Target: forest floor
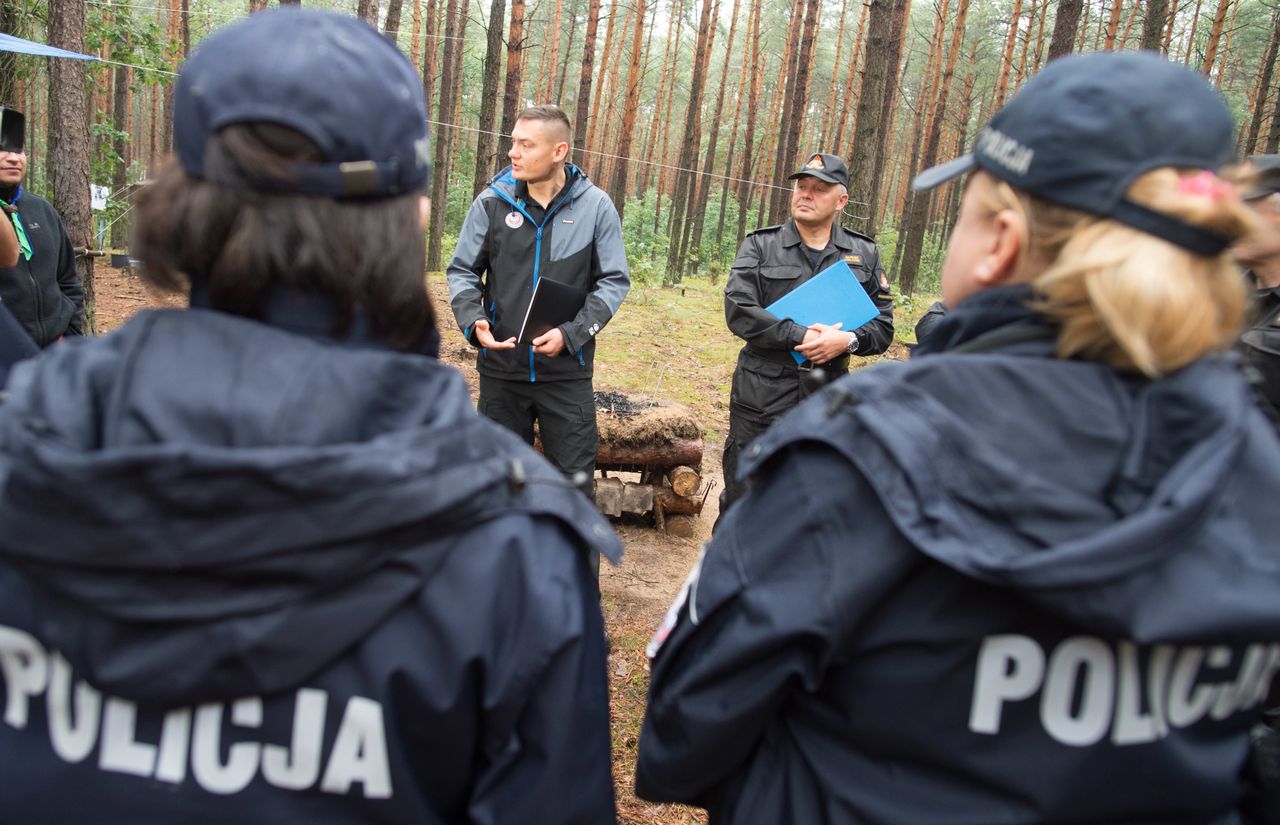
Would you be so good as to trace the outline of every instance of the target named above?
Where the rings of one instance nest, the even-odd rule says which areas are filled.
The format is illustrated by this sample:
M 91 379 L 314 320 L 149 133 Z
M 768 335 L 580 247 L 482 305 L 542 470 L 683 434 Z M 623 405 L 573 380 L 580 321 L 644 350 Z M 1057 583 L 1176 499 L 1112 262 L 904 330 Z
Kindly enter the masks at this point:
M 675 288 L 634 286 L 619 313 L 598 339 L 594 388 L 624 393 L 631 397 L 672 399 L 688 406 L 704 431 L 703 477 L 714 484 L 691 538 L 672 537 L 637 519 L 614 524 L 626 548 L 621 566 L 601 565 L 602 608 L 611 646 L 609 669 L 612 711 L 613 765 L 620 822 L 629 825 L 671 825 L 706 822 L 703 811 L 676 805 L 657 805 L 637 799 L 633 792 L 634 768 L 649 676 L 644 647 L 697 557 L 718 514 L 717 497 L 721 486 L 720 455 L 728 424 L 728 395 L 739 342 L 724 328 L 722 288 L 704 281 L 691 281 Z M 100 265 L 95 266 L 96 328 L 100 334 L 112 330 L 142 308 L 183 306 L 182 298 L 152 294 L 134 274 Z M 427 279 L 444 339 L 440 359 L 458 368 L 475 392 L 474 354 L 459 335 L 455 335 L 443 278 L 434 273 Z M 884 358 L 905 359 L 915 321 L 934 298 L 922 296 L 900 303 L 896 316 L 898 339 Z

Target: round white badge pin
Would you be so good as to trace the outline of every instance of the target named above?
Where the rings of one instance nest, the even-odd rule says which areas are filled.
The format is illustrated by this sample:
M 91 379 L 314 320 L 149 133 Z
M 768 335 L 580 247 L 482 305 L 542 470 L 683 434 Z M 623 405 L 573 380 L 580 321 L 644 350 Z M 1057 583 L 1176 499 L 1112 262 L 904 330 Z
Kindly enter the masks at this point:
M 522 226 L 524 222 L 524 217 L 519 211 L 513 211 L 508 213 L 505 219 L 507 226 L 513 229 L 516 229 Z

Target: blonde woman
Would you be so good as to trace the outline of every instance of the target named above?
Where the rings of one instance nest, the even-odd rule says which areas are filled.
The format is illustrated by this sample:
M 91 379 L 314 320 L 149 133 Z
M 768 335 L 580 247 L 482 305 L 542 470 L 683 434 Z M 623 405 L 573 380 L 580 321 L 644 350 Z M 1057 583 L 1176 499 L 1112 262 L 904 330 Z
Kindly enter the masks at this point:
M 922 175 L 916 186 L 929 187 L 971 171 L 942 275 L 948 315 L 910 363 L 845 378 L 797 409 L 745 455 L 753 490 L 725 519 L 656 639 L 650 704 L 640 744 L 637 786 L 642 797 L 702 804 L 714 823 L 1237 823 L 1249 735 L 1280 662 L 1280 446 L 1229 355 L 1245 309 L 1244 287 L 1224 251 L 1252 226 L 1233 186 L 1217 174 L 1233 157 L 1231 115 L 1204 79 L 1155 55 L 1128 53 L 1061 58 L 1031 80 L 979 134 L 973 154 Z

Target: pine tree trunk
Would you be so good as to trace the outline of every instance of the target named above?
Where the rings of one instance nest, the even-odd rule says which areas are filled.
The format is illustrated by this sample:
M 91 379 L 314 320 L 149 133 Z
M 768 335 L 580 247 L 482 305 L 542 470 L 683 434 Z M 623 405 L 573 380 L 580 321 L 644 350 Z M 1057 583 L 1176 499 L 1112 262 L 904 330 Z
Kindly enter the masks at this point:
M 683 198 L 683 213 L 684 219 L 673 236 L 673 241 L 677 241 L 677 259 L 680 263 L 682 273 L 687 272 L 691 261 L 698 263 L 700 259 L 691 243 L 692 229 L 695 214 L 704 209 L 704 205 L 695 201 L 700 181 L 705 178 L 699 156 L 699 147 L 701 142 L 704 99 L 701 92 L 698 97 L 698 118 L 688 163 L 680 165 L 688 170 L 688 185 Z M 701 62 L 695 62 L 694 72 L 704 80 L 701 87 L 705 88 L 709 75 L 710 62 L 718 27 L 720 0 L 715 0 L 712 6 Z M 682 202 L 673 198 L 673 207 Z
M 1245 142 L 1243 154 L 1247 156 L 1255 154 L 1268 96 L 1273 87 L 1272 81 L 1277 61 L 1277 54 L 1280 49 L 1280 12 L 1273 16 L 1273 31 L 1259 68 L 1259 79 L 1253 101 L 1253 109 L 1248 128 L 1248 136 Z
M 1083 0 L 1058 0 L 1055 20 L 1055 24 L 1048 51 L 1047 60 L 1051 61 L 1055 58 L 1071 53 L 1076 39 L 1083 4 Z
M 585 146 L 588 151 L 600 151 L 600 134 L 602 130 L 599 115 L 601 105 L 611 91 L 608 87 L 609 70 L 617 62 L 608 59 L 613 55 L 615 22 L 618 16 L 619 6 L 618 0 L 610 6 L 603 46 L 601 53 L 603 58 L 599 70 L 599 76 L 594 98 L 592 102 L 590 119 L 587 129 Z M 601 160 L 597 156 L 596 161 Z
M 426 17 L 426 30 L 424 36 L 424 48 L 422 64 L 423 88 L 425 107 L 429 117 L 433 110 L 438 67 L 439 63 L 437 56 L 441 51 L 440 45 L 442 41 L 439 35 L 439 27 L 440 0 L 427 0 Z M 433 126 L 432 132 L 436 137 L 435 142 L 439 142 L 439 126 Z
M 683 264 L 679 250 L 684 221 L 684 208 L 692 184 L 690 170 L 693 164 L 700 128 L 701 95 L 706 76 L 701 70 L 704 65 L 710 37 L 712 0 L 703 0 L 697 38 L 685 126 L 675 179 L 675 187 L 671 204 L 673 225 L 668 251 L 668 267 L 663 281 L 668 285 L 678 284 L 683 276 Z
M 968 10 L 969 0 L 959 0 L 946 67 L 943 74 L 932 117 L 932 126 L 925 141 L 921 167 L 928 168 L 936 162 L 940 141 L 941 125 L 948 100 L 950 86 L 959 52 L 962 46 Z M 900 247 L 904 248 L 904 262 L 898 278 L 900 292 L 910 295 L 914 292 L 925 231 L 931 192 L 919 192 L 909 197 L 911 205 L 905 229 L 905 238 L 900 233 Z
M 112 192 L 115 197 L 123 197 L 127 184 L 129 136 L 128 132 L 129 82 L 129 67 L 122 65 L 115 65 L 113 73 L 113 108 L 112 125 L 115 132 L 112 142 Z M 122 249 L 126 244 L 128 219 L 116 219 L 112 226 L 109 242 L 113 248 Z M 130 62 L 126 47 L 124 54 L 113 52 L 113 58 L 118 64 Z
M 16 97 L 17 85 L 17 58 L 13 51 L 0 52 L 0 105 L 16 108 L 18 102 Z M 21 0 L 0 0 L 0 33 L 21 36 L 19 15 Z
M 1231 0 L 1220 0 L 1213 21 L 1207 42 L 1205 56 L 1200 69 L 1202 73 L 1208 76 L 1212 73 L 1216 62 L 1218 50 L 1222 35 L 1228 9 L 1231 4 Z
M 456 39 L 460 21 L 465 9 L 461 10 L 459 0 L 447 0 L 445 11 L 444 39 L 439 100 L 433 162 L 434 169 L 431 194 L 433 207 L 430 218 L 427 261 L 427 270 L 438 271 L 442 269 L 442 244 L 448 189 L 449 167 L 455 130 L 453 126 L 443 125 L 450 123 L 459 86 L 453 73 L 456 62 L 454 58 L 455 52 L 461 51 L 462 42 Z
M 1045 41 L 1045 29 L 1047 14 L 1048 0 L 1043 0 L 1040 5 L 1039 19 L 1037 26 L 1033 67 L 1032 73 L 1036 72 L 1041 68 L 1044 51 Z
M 497 94 L 501 69 L 506 0 L 491 0 L 486 41 L 486 50 L 483 68 L 482 90 L 473 181 L 473 196 L 477 195 L 485 186 L 502 155 L 503 142 L 494 132 L 497 119 Z
M 402 12 L 403 0 L 389 0 L 388 7 L 383 30 L 385 35 L 394 43 L 398 42 Z
M 882 142 L 881 130 L 884 126 L 879 117 L 890 71 L 896 74 L 897 66 L 890 67 L 890 38 L 892 34 L 894 0 L 868 0 L 869 5 L 862 88 L 858 103 L 853 141 L 854 150 L 850 153 L 850 202 L 869 207 L 868 218 L 863 227 L 875 222 L 870 218 L 874 206 L 877 175 L 877 160 L 875 151 L 866 151 L 864 147 L 874 147 Z
M 882 210 L 879 206 L 887 200 L 881 198 L 884 179 L 884 171 L 889 165 L 889 145 L 892 138 L 898 107 L 899 66 L 909 30 L 911 0 L 895 0 L 893 12 L 892 35 L 890 40 L 889 71 L 881 103 L 880 114 L 882 125 L 876 146 L 873 185 L 868 207 L 869 220 L 866 226 L 867 234 L 874 236 L 880 226 Z
M 1119 27 L 1123 9 L 1123 0 L 1113 0 L 1111 8 L 1111 12 L 1106 31 L 1106 35 L 1103 46 L 1104 50 L 1113 50 L 1117 48 L 1117 40 L 1119 31 Z M 1141 0 L 1134 0 L 1134 2 L 1141 2 Z
M 799 150 L 799 136 L 808 102 L 807 93 L 812 64 L 816 31 L 820 14 L 820 0 L 807 0 L 805 10 L 799 53 L 797 58 L 794 84 L 788 79 L 787 96 L 793 114 L 789 118 L 785 115 L 782 123 L 783 135 L 778 154 L 774 180 L 779 183 L 793 170 Z M 774 189 L 770 222 L 779 222 L 785 219 L 788 211 L 789 196 L 785 188 Z
M 553 100 L 564 109 L 565 88 L 570 57 L 577 31 L 577 14 L 571 8 L 569 34 L 564 48 Z
M 1161 51 L 1162 37 L 1167 17 L 1170 16 L 1168 0 L 1147 0 L 1146 13 L 1144 19 L 1140 49 L 1151 51 Z
M 1231 51 L 1233 36 L 1236 30 L 1236 21 L 1242 2 L 1237 1 L 1233 5 L 1230 18 L 1227 24 L 1224 42 L 1221 47 L 1221 59 L 1222 67 L 1216 74 L 1214 78 L 1216 86 L 1221 89 L 1223 84 L 1223 77 L 1227 74 L 1232 52 Z
M 734 0 L 729 31 L 727 37 L 719 87 L 712 115 L 705 158 L 702 168 L 705 172 L 699 178 L 696 197 L 693 202 L 693 224 L 691 242 L 691 248 L 697 253 L 701 248 L 701 243 L 705 222 L 705 215 L 717 150 L 726 89 L 728 85 L 728 77 L 730 61 L 740 7 L 740 0 Z
M 842 0 L 836 39 L 836 52 L 830 68 L 830 79 L 828 95 L 823 110 L 822 120 L 819 132 L 818 145 L 825 147 L 832 145 L 829 141 L 837 112 L 836 102 L 839 86 L 837 80 L 842 62 L 846 23 L 849 0 Z
M 264 10 L 267 6 L 267 0 L 249 0 L 248 9 L 248 13 L 251 14 Z M 362 4 L 367 0 L 361 0 Z
M 1040 4 L 1047 2 L 1047 0 L 1031 0 L 1031 5 L 1027 17 L 1028 24 L 1026 34 L 1023 40 L 1017 71 L 1017 80 L 1019 85 L 1026 81 L 1029 49 L 1034 34 L 1036 19 Z
M 749 82 L 747 73 L 750 68 L 748 47 L 744 46 L 742 55 L 739 78 L 735 93 L 735 101 L 730 138 L 725 158 L 716 234 L 716 245 L 718 254 L 722 254 L 724 226 L 730 185 L 737 151 L 739 130 L 742 117 L 742 107 L 745 97 L 746 88 Z M 747 27 L 750 28 L 750 14 Z
M 1192 16 L 1192 24 L 1185 45 L 1185 51 L 1182 55 L 1182 62 L 1186 65 L 1191 66 L 1190 61 L 1193 50 L 1199 23 L 1202 0 L 1195 0 L 1195 7 Z
M 507 40 L 507 57 L 506 74 L 503 92 L 502 112 L 499 141 L 504 141 L 512 134 L 516 116 L 522 108 L 519 104 L 519 95 L 522 83 L 525 0 L 511 0 L 511 14 Z M 508 165 L 505 154 L 498 152 L 493 167 L 495 173 L 500 171 Z
M 377 26 L 378 4 L 377 0 L 358 0 L 356 16 L 370 25 L 376 28 Z M 266 5 L 266 0 L 250 0 L 251 4 L 257 2 L 261 2 L 264 8 Z
M 1144 6 L 1141 0 L 1137 0 L 1131 7 L 1123 31 L 1118 40 L 1118 48 L 1122 49 L 1128 45 L 1130 35 L 1139 14 Z
M 851 113 L 856 112 L 857 102 L 860 96 L 861 90 L 858 78 L 859 58 L 863 49 L 869 3 L 861 2 L 861 10 L 845 84 L 842 104 L 833 141 L 830 144 L 837 153 L 843 145 L 846 126 L 852 135 L 854 124 L 848 123 Z M 853 150 L 845 152 L 842 156 L 846 158 L 852 158 Z
M 656 162 L 662 164 L 657 171 L 653 228 L 654 234 L 658 232 L 661 217 L 663 194 L 669 190 L 666 182 L 670 176 L 666 167 L 668 163 L 668 149 L 671 135 L 675 125 L 674 87 L 676 76 L 685 10 L 685 0 L 676 0 L 676 10 L 672 18 L 674 29 L 668 36 L 668 41 L 673 50 L 670 61 L 664 61 L 663 75 L 667 82 L 665 104 L 660 103 L 657 109 L 661 114 L 661 146 L 657 150 Z
M 95 298 L 92 259 L 83 253 L 93 247 L 93 222 L 90 204 L 90 116 L 87 110 L 85 65 L 82 61 L 53 59 L 48 62 L 48 132 L 47 173 L 54 204 L 61 216 L 72 245 L 77 250 L 76 267 L 84 286 L 86 314 L 84 330 L 91 334 L 95 331 L 94 316 Z M 49 0 L 48 41 L 50 46 L 83 53 L 85 49 L 85 0 Z
M 762 0 L 753 0 L 752 5 L 749 40 L 750 46 L 750 83 L 747 97 L 741 172 L 737 192 L 739 214 L 736 238 L 740 240 L 744 236 L 751 192 L 750 182 L 753 170 L 753 161 L 755 154 L 755 130 L 762 78 L 764 67 L 760 55 L 760 33 L 762 10 Z
M 626 79 L 625 103 L 623 109 L 623 119 L 616 153 L 617 157 L 609 189 L 610 195 L 621 218 L 625 211 L 628 173 L 631 165 L 629 158 L 639 102 L 643 70 L 642 59 L 646 9 L 646 0 L 637 0 Z
M 411 23 L 411 42 L 409 50 L 409 57 L 416 70 L 420 72 L 421 50 L 422 16 L 421 0 L 411 0 L 412 4 Z
M 1002 107 L 1008 91 L 1009 77 L 1012 67 L 1016 36 L 1019 28 L 1022 5 L 1022 0 L 1015 0 L 1003 51 L 997 81 L 993 111 L 997 110 Z
M 543 76 L 539 79 L 541 91 L 537 98 L 539 102 L 546 102 L 552 100 L 553 92 L 555 85 L 556 66 L 558 62 L 563 10 L 563 0 L 556 0 L 555 13 L 549 30 L 550 50 L 546 63 L 547 67 Z
M 585 163 L 587 121 L 589 105 L 590 107 L 595 45 L 601 6 L 601 0 L 589 0 L 579 86 L 575 111 L 574 130 L 574 137 L 577 150 L 575 154 L 579 164 Z

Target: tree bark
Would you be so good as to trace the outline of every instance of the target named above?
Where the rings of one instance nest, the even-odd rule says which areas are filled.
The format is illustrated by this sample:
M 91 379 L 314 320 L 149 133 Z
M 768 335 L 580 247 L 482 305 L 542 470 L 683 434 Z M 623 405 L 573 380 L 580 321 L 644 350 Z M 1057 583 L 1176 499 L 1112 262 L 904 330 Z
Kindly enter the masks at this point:
M 615 64 L 607 60 L 613 53 L 613 41 L 615 25 L 618 14 L 618 0 L 614 0 L 610 7 L 603 46 L 601 53 L 603 58 L 599 70 L 599 76 L 592 102 L 590 117 L 587 126 L 585 147 L 588 152 L 599 152 L 600 120 L 599 116 L 601 104 L 609 93 L 608 85 L 609 69 Z
M 17 108 L 17 100 L 15 96 L 17 89 L 17 61 L 15 52 L 0 52 L 0 105 Z M 21 36 L 20 25 L 21 0 L 0 0 L 0 33 Z
M 927 168 L 936 162 L 940 139 L 941 127 L 957 59 L 962 46 L 968 10 L 969 0 L 959 0 L 947 62 L 935 104 L 931 127 L 925 142 L 921 164 L 921 168 Z M 904 263 L 898 278 L 899 288 L 902 293 L 910 295 L 914 293 L 920 255 L 923 244 L 931 192 L 919 192 L 910 196 L 911 207 L 902 244 L 904 248 Z
M 740 0 L 734 0 L 729 31 L 726 40 L 725 53 L 717 96 L 713 111 L 705 158 L 702 168 L 705 172 L 699 178 L 697 195 L 693 202 L 693 226 L 690 244 L 696 255 L 701 246 L 712 174 L 714 170 L 726 88 L 727 88 L 731 54 L 736 31 L 736 25 L 740 8 Z
M 563 0 L 556 0 L 555 13 L 549 30 L 550 52 L 546 61 L 547 67 L 543 77 L 539 78 L 541 92 L 538 96 L 539 103 L 551 100 L 555 86 L 556 67 L 558 60 L 563 10 Z
M 387 13 L 384 24 L 384 35 L 391 39 L 393 43 L 397 43 L 399 37 L 402 13 L 403 0 L 389 0 Z
M 1218 49 L 1231 0 L 1220 0 L 1213 21 L 1207 42 L 1205 56 L 1200 69 L 1202 73 L 1208 76 L 1212 73 L 1216 62 Z
M 92 259 L 82 252 L 93 247 L 93 223 L 90 205 L 90 165 L 89 114 L 87 110 L 85 65 L 82 61 L 48 58 L 49 89 L 48 116 L 49 140 L 47 171 L 54 204 L 61 216 L 73 246 L 79 252 L 75 265 L 84 285 L 86 314 L 84 330 L 91 335 L 94 331 L 94 288 Z M 85 0 L 49 0 L 48 43 L 54 47 L 84 53 Z
M 502 33 L 505 22 L 505 10 L 506 0 L 491 0 L 486 41 L 486 52 L 483 66 L 482 91 L 478 125 L 477 143 L 473 184 L 473 197 L 483 189 L 501 157 L 502 142 L 494 132 L 497 118 L 497 95 L 501 70 L 503 40 Z
M 422 70 L 424 103 L 429 116 L 433 111 L 433 107 L 439 62 L 436 55 L 440 53 L 439 20 L 439 11 L 440 0 L 427 0 L 426 17 L 426 30 L 424 36 Z M 438 142 L 439 127 L 435 126 L 432 131 L 436 133 Z
M 844 144 L 844 136 L 847 125 L 851 134 L 854 124 L 848 123 L 851 113 L 855 111 L 861 92 L 858 73 L 859 63 L 858 57 L 862 52 L 864 41 L 869 3 L 861 2 L 861 10 L 849 67 L 844 87 L 843 99 L 834 137 L 830 144 L 837 152 Z M 846 153 L 846 158 L 851 158 L 851 153 Z
M 1075 42 L 1083 4 L 1082 0 L 1059 0 L 1056 12 L 1054 29 L 1052 34 L 1047 56 L 1047 61 L 1051 61 L 1057 57 L 1071 53 Z
M 1169 15 L 1168 0 L 1147 0 L 1147 5 L 1140 45 L 1141 50 L 1160 51 L 1163 44 L 1163 31 Z
M 1277 54 L 1280 49 L 1280 12 L 1273 16 L 1273 31 L 1259 69 L 1259 78 L 1243 153 L 1246 157 L 1255 153 L 1261 127 L 1266 109 L 1267 97 L 1272 88 L 1272 81 L 1277 60 Z
M 629 157 L 639 104 L 642 75 L 643 41 L 647 8 L 645 0 L 637 0 L 636 12 L 632 31 L 631 48 L 626 77 L 626 88 L 622 123 L 609 192 L 620 217 L 625 213 L 627 181 L 630 166 Z
M 525 0 L 511 0 L 511 14 L 507 40 L 507 62 L 499 140 L 502 141 L 512 134 L 516 116 L 519 112 L 519 94 L 522 82 L 522 66 L 525 4 Z M 505 156 L 499 152 L 494 164 L 495 173 L 508 166 Z
M 113 108 L 112 125 L 114 132 L 112 143 L 112 187 L 113 197 L 123 197 L 127 184 L 127 175 L 129 160 L 129 140 L 127 119 L 129 102 L 129 68 L 124 65 L 116 65 L 113 72 Z M 112 226 L 109 242 L 113 248 L 120 249 L 126 245 L 128 221 L 121 216 L 117 218 Z M 118 64 L 130 62 L 126 49 L 124 55 L 113 51 L 113 58 Z
M 880 104 L 880 122 L 875 152 L 872 187 L 867 205 L 869 217 L 865 227 L 867 234 L 874 237 L 878 229 L 884 172 L 889 165 L 889 146 L 897 110 L 899 67 L 909 28 L 911 1 L 907 0 L 894 0 L 888 71 L 883 94 Z
M 671 206 L 674 223 L 668 250 L 668 264 L 664 279 L 667 285 L 678 284 L 683 276 L 684 262 L 681 257 L 679 240 L 682 234 L 686 201 L 691 187 L 692 172 L 688 171 L 693 165 L 700 128 L 701 95 L 706 76 L 701 70 L 705 63 L 710 34 L 713 0 L 704 0 L 699 24 L 684 133 L 675 180 L 675 186 Z
M 762 0 L 753 0 L 752 7 L 749 39 L 751 68 L 747 104 L 747 119 L 744 129 L 744 139 L 740 177 L 737 193 L 739 213 L 737 237 L 740 242 L 745 233 L 745 226 L 750 201 L 754 151 L 756 118 L 758 108 L 763 67 L 760 57 L 760 31 L 762 11 Z
M 570 56 L 577 30 L 578 15 L 571 8 L 570 19 L 570 29 L 564 49 L 553 98 L 563 109 L 568 68 L 570 61 Z
M 1117 47 L 1116 45 L 1123 8 L 1123 0 L 1112 0 L 1111 10 L 1109 19 L 1106 30 L 1106 34 L 1103 45 L 1103 50 L 1113 50 Z M 1141 2 L 1141 0 L 1134 0 L 1134 2 Z
M 456 39 L 461 17 L 465 10 L 459 11 L 459 0 L 448 0 L 445 10 L 445 29 L 439 101 L 435 139 L 431 196 L 433 207 L 430 220 L 427 259 L 427 270 L 432 271 L 441 271 L 443 230 L 446 210 L 450 159 L 455 130 L 450 124 L 459 84 L 453 74 L 454 52 L 461 49 L 461 41 Z
M 881 141 L 881 130 L 884 125 L 880 120 L 879 115 L 885 92 L 889 67 L 890 38 L 893 21 L 893 0 L 868 0 L 869 4 L 862 90 L 858 102 L 852 149 L 849 153 L 850 175 L 850 202 L 865 205 L 870 209 L 862 228 L 868 228 L 874 221 L 870 215 L 874 208 L 877 165 L 876 151 L 866 151 L 866 147 L 876 147 Z
M 574 137 L 577 148 L 575 155 L 579 164 L 583 164 L 585 159 L 587 122 L 588 112 L 591 100 L 591 94 L 595 44 L 602 0 L 589 0 L 585 33 L 579 86 L 575 111 L 574 130 Z
M 836 52 L 830 68 L 830 78 L 828 95 L 823 110 L 821 126 L 819 132 L 819 145 L 824 147 L 831 146 L 829 139 L 835 126 L 834 122 L 838 109 L 836 102 L 839 86 L 837 81 L 842 63 L 849 0 L 842 0 L 836 38 Z
M 1017 34 L 1019 27 L 1022 8 L 1022 0 L 1014 0 L 1014 3 L 999 70 L 994 101 L 992 109 L 996 111 L 1002 107 L 1008 91 L 1008 82 L 1013 63 L 1013 57 Z M 1121 0 L 1113 0 L 1117 4 Z
M 377 28 L 378 0 L 359 0 L 357 5 L 356 16 L 363 20 L 371 26 Z M 266 0 L 261 0 L 263 6 L 266 6 Z M 257 0 L 251 0 L 251 3 L 259 1 Z

